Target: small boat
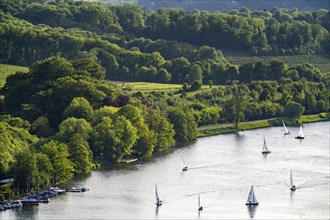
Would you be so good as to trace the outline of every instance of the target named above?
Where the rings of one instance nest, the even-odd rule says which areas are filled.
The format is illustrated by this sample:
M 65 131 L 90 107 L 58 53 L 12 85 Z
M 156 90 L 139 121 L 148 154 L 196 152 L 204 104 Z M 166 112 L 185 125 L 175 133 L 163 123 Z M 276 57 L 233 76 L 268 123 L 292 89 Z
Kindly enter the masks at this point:
M 284 131 L 284 135 L 290 135 L 290 131 L 286 128 L 284 121 L 282 120 L 283 127 Z
M 260 203 L 256 200 L 258 199 L 256 198 L 253 190 L 253 186 L 252 185 L 248 196 L 247 202 L 245 204 L 250 206 L 253 205 L 257 205 Z
M 291 169 L 290 172 L 290 189 L 291 191 L 295 191 L 296 190 L 296 186 L 293 184 L 292 171 Z
M 65 189 L 62 189 L 58 187 L 49 187 L 51 188 L 47 191 L 52 191 L 58 193 L 56 194 L 60 194 L 65 193 Z
M 304 134 L 302 126 L 300 126 L 300 130 L 299 131 L 298 136 L 294 137 L 297 139 L 304 139 Z
M 72 187 L 72 188 L 67 191 L 70 192 L 85 192 L 90 190 L 85 187 L 79 188 L 81 189 L 74 187 Z
M 185 163 L 182 157 L 183 167 L 182 171 L 187 171 L 188 169 L 188 168 Z
M 157 185 L 155 183 L 155 189 L 156 203 L 157 208 L 158 207 L 162 205 L 162 202 L 159 198 L 157 189 Z
M 200 204 L 200 195 L 198 195 L 198 211 L 202 211 L 203 209 L 203 208 Z
M 266 143 L 265 136 L 264 138 L 264 142 L 262 146 L 262 154 L 267 154 L 271 153 L 271 150 L 268 149 Z

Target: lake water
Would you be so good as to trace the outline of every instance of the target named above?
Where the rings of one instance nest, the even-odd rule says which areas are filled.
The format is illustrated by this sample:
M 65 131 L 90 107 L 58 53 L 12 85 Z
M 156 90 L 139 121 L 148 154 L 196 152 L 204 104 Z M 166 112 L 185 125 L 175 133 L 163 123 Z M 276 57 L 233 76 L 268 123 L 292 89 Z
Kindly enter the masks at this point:
M 112 169 L 92 172 L 88 178 L 76 182 L 74 184 L 87 186 L 91 191 L 84 193 L 67 193 L 51 200 L 49 204 L 41 204 L 37 207 L 31 207 L 14 210 L 7 210 L 0 213 L 0 219 L 149 219 L 306 219 L 329 219 L 330 160 L 329 156 L 330 122 L 304 124 L 305 140 L 298 140 L 294 138 L 298 133 L 299 127 L 289 127 L 291 135 L 284 136 L 280 127 L 262 129 L 240 132 L 236 134 L 221 135 L 199 139 L 195 142 L 185 147 L 177 149 L 166 155 L 156 157 L 148 162 L 137 164 L 130 164 L 127 169 Z M 259 202 L 259 206 L 249 209 L 245 204 L 251 184 L 253 185 L 256 196 Z M 273 152 L 265 156 L 260 153 L 264 135 L 269 149 Z M 298 189 L 293 193 L 288 188 L 290 169 L 293 173 L 293 180 Z M 158 210 L 155 205 L 155 183 L 157 183 L 158 192 L 163 204 Z M 198 214 L 198 197 L 199 193 L 204 210 Z M 183 164 L 182 157 L 189 168 L 187 172 L 182 171 Z

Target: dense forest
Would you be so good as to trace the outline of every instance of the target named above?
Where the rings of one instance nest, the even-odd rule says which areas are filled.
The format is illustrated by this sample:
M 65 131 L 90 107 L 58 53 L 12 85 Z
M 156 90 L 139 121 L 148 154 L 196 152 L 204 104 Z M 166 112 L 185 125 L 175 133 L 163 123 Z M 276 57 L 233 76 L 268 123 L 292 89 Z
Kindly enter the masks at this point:
M 281 8 L 297 8 L 303 11 L 309 11 L 321 9 L 329 9 L 329 2 L 325 0 L 312 0 L 314 1 L 306 0 L 289 0 L 291 1 L 283 0 L 269 0 L 260 2 L 260 0 L 205 0 L 201 1 L 183 0 L 166 0 L 158 1 L 142 0 L 133 1 L 144 7 L 150 9 L 156 10 L 160 8 L 180 8 L 184 9 L 188 11 L 192 11 L 197 8 L 200 10 L 213 11 L 224 11 L 229 12 L 233 10 L 239 10 L 245 6 L 251 10 L 270 10 L 275 5 Z M 118 2 L 133 2 L 129 0 L 105 0 L 105 2 L 111 3 Z
M 247 51 L 254 55 L 281 54 L 322 54 L 326 56 L 329 48 L 329 10 L 303 11 L 273 7 L 270 11 L 251 11 L 246 8 L 225 13 L 194 10 L 190 12 L 179 9 L 144 10 L 140 6 L 132 4 L 114 5 L 69 0 L 55 1 L 43 1 L 3 0 L 0 4 L 0 63 L 29 66 L 28 73 L 18 72 L 7 77 L 5 85 L 0 90 L 0 179 L 13 177 L 21 189 L 25 189 L 28 175 L 32 185 L 48 186 L 54 176 L 59 183 L 68 180 L 75 174 L 89 173 L 95 166 L 95 159 L 108 163 L 115 163 L 124 159 L 149 157 L 156 151 L 173 148 L 177 144 L 195 140 L 198 126 L 279 117 L 298 118 L 303 114 L 316 114 L 329 111 L 330 85 L 329 73 L 323 73 L 309 62 L 290 67 L 282 61 L 247 63 L 239 66 L 229 63 L 221 52 L 222 47 Z M 111 82 L 115 80 L 172 83 L 181 84 L 182 88 L 174 92 L 149 92 L 133 91 L 128 87 L 121 87 Z M 208 85 L 210 89 L 201 89 L 203 85 Z M 36 175 L 40 181 L 35 182 Z

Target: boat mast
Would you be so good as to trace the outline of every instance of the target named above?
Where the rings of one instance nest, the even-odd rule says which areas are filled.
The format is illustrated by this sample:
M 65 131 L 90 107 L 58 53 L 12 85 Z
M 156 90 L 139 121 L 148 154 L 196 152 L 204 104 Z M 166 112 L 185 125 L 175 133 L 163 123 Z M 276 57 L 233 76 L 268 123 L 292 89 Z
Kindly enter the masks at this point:
M 155 183 L 155 188 L 156 202 L 160 201 L 159 200 L 159 198 L 157 189 L 157 185 Z
M 266 143 L 265 137 L 264 136 L 264 141 L 263 148 L 264 150 L 268 150 Z
M 198 208 L 200 208 L 200 193 L 198 196 Z

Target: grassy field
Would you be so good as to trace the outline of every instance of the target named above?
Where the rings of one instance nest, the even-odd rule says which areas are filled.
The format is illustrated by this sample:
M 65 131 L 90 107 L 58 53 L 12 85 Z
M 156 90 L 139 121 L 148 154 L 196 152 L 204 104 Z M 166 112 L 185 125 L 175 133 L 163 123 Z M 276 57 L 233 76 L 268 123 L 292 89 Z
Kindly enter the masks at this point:
M 164 84 L 160 83 L 144 82 L 113 82 L 116 84 L 124 88 L 129 88 L 133 91 L 151 92 L 153 91 L 162 92 L 173 92 L 177 91 L 182 88 L 182 85 L 180 84 Z M 203 85 L 202 88 L 203 91 L 204 90 L 210 89 L 209 85 Z M 198 91 L 190 92 L 187 93 L 188 97 L 190 95 L 192 95 L 200 91 L 199 89 Z M 217 86 L 212 86 L 215 87 Z
M 5 84 L 6 78 L 6 77 L 15 73 L 19 71 L 22 72 L 28 72 L 28 67 L 16 66 L 12 65 L 0 64 L 0 88 Z
M 323 72 L 330 72 L 330 58 L 324 57 L 326 56 L 314 55 L 302 55 L 280 56 L 250 56 L 247 52 L 243 51 L 229 50 L 222 50 L 223 53 L 225 57 L 230 63 L 238 65 L 241 65 L 245 63 L 252 62 L 262 61 L 266 63 L 270 63 L 269 62 L 274 59 L 278 59 L 281 60 L 290 66 L 295 66 L 308 62 L 314 65 L 318 68 Z

